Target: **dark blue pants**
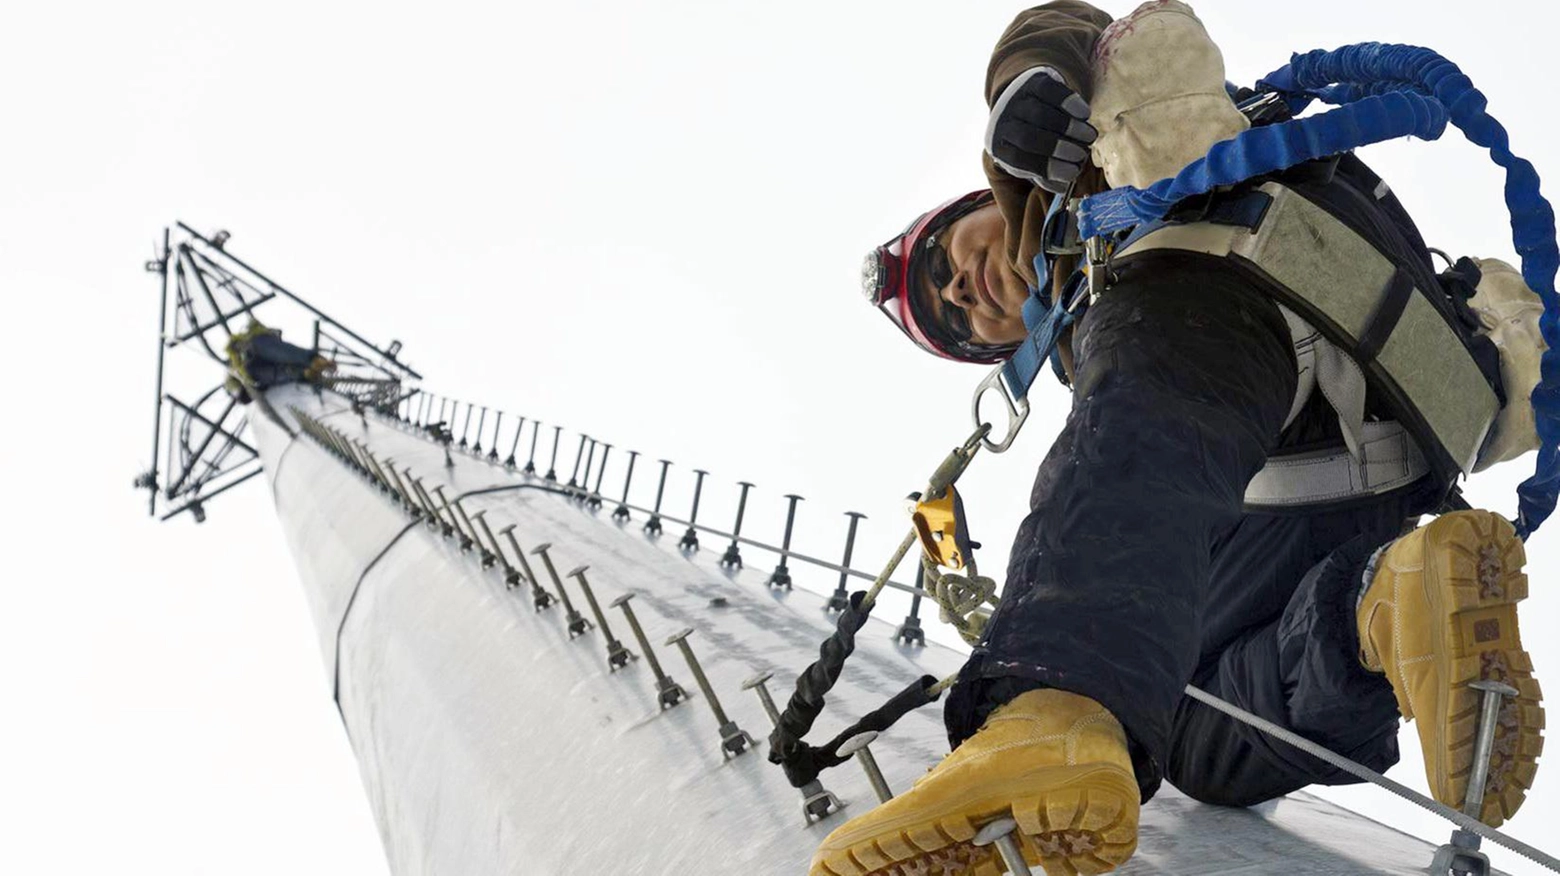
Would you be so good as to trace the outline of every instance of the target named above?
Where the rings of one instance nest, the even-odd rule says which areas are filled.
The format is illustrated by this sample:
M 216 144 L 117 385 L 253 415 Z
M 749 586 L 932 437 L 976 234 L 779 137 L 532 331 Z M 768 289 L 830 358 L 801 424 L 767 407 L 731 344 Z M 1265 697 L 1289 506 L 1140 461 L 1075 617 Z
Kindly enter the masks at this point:
M 1291 341 L 1280 312 L 1254 280 L 1209 257 L 1166 252 L 1143 255 L 1120 266 L 1120 277 L 1081 320 L 1076 333 L 1073 409 L 1036 477 L 1029 514 L 1016 537 L 1001 604 L 950 696 L 946 716 L 953 745 L 974 733 L 991 709 L 1026 689 L 1055 686 L 1101 701 L 1127 729 L 1145 800 L 1165 777 L 1197 800 L 1236 805 L 1255 803 L 1313 783 L 1343 783 L 1353 779 L 1183 696 L 1188 682 L 1380 770 L 1396 761 L 1397 710 L 1388 682 L 1358 665 L 1353 609 L 1363 564 L 1371 551 L 1398 535 L 1407 517 L 1425 510 L 1425 490 L 1408 489 L 1355 507 L 1317 514 L 1246 515 L 1241 507 L 1245 486 L 1270 454 L 1338 440 L 1335 416 L 1318 399 L 1294 425 L 1283 428 L 1296 383 Z

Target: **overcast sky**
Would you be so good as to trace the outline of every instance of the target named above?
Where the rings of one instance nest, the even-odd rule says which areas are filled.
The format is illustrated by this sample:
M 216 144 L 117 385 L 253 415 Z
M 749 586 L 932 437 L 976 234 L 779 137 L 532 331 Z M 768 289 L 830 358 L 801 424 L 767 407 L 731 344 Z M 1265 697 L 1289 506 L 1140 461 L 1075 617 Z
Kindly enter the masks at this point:
M 8 569 L 0 632 L 0 672 L 11 707 L 0 727 L 0 870 L 15 873 L 384 873 L 384 857 L 313 645 L 309 618 L 265 490 L 257 483 L 213 504 L 207 525 L 151 523 L 129 481 L 149 463 L 157 282 L 141 268 L 166 223 L 233 231 L 229 249 L 373 339 L 399 338 L 432 389 L 578 429 L 677 463 L 666 508 L 685 509 L 694 465 L 712 471 L 701 519 L 727 521 L 739 478 L 756 482 L 747 531 L 777 538 L 786 491 L 804 494 L 797 548 L 837 556 L 848 509 L 867 512 L 857 562 L 872 566 L 902 532 L 900 501 L 969 430 L 968 395 L 983 371 L 918 355 L 858 296 L 860 256 L 934 202 L 981 186 L 982 79 L 989 49 L 1018 5 L 895 1 L 848 3 L 583 2 L 538 4 L 12 3 L 0 28 L 7 133 L 0 140 L 0 265 L 12 320 L 2 352 L 13 398 L 5 431 Z M 1195 5 L 1226 54 L 1231 80 L 1248 83 L 1301 50 L 1373 39 L 1436 46 L 1469 73 L 1540 173 L 1560 174 L 1560 132 L 1547 73 L 1557 15 L 1549 3 L 1315 2 L 1277 8 L 1207 0 Z M 1392 143 L 1364 153 L 1413 211 L 1431 244 L 1455 253 L 1513 258 L 1497 170 L 1454 132 L 1440 143 Z M 1001 570 L 1037 464 L 1067 409 L 1064 389 L 1040 387 L 1036 415 L 1011 453 L 979 462 L 964 487 L 984 568 Z M 1556 533 L 1543 530 L 1530 547 L 1533 592 L 1523 622 L 1544 682 L 1560 685 Z M 1548 770 L 1510 830 L 1542 846 L 1560 821 L 1560 778 Z M 1476 503 L 1509 513 L 1530 457 L 1477 478 L 1468 491 Z M 1331 795 L 1438 841 L 1446 831 L 1366 788 Z M 1423 787 L 1412 731 L 1396 779 Z M 801 585 L 833 586 L 821 573 Z

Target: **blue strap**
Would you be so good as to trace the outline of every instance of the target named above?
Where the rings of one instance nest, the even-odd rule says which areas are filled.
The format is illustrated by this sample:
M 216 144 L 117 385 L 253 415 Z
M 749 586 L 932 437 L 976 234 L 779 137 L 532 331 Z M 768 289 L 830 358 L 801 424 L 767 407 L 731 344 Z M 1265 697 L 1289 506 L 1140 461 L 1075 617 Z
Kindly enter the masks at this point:
M 1034 288 L 1021 311 L 1029 335 L 1003 366 L 1003 375 L 1014 399 L 1024 398 L 1047 360 L 1058 379 L 1065 384 L 1067 380 L 1057 347 L 1060 334 L 1075 321 L 1076 314 L 1067 310 L 1075 295 L 1080 294 L 1075 285 L 1069 281 L 1056 302 L 1049 302 Z M 1219 199 L 1195 219 L 1255 229 L 1273 199 L 1263 192 L 1250 192 L 1240 197 Z M 1141 223 L 1121 245 L 1125 245 L 1169 223 L 1163 220 Z M 1052 269 L 1043 250 L 1033 259 L 1037 276 L 1045 283 Z
M 1253 128 L 1213 146 L 1205 157 L 1193 162 L 1176 175 L 1141 190 L 1126 185 L 1084 199 L 1079 210 L 1080 233 L 1087 238 L 1119 232 L 1143 222 L 1163 217 L 1173 205 L 1185 199 L 1313 160 L 1340 154 L 1364 145 L 1412 135 L 1428 140 L 1440 137 L 1448 117 L 1439 103 L 1416 92 L 1402 90 L 1369 97 L 1316 116 Z
M 1074 320 L 1074 315 L 1067 310 L 1067 295 L 1058 295 L 1055 302 L 1048 302 L 1039 295 L 1038 290 L 1031 288 L 1031 294 L 1023 306 L 1022 315 L 1029 334 L 1016 350 L 1002 366 L 1003 377 L 1014 399 L 1025 399 L 1033 382 L 1055 352 L 1060 335 Z M 1045 257 L 1043 253 L 1035 257 L 1037 272 L 1043 269 Z M 1042 283 L 1046 281 L 1046 273 L 1037 273 Z
M 1510 153 L 1508 131 L 1486 111 L 1487 99 L 1455 65 L 1430 50 L 1417 47 L 1364 44 L 1331 52 L 1315 51 L 1293 58 L 1289 66 L 1274 74 L 1323 100 L 1349 99 L 1395 82 L 1432 95 L 1449 112 L 1452 123 L 1474 144 L 1488 149 L 1494 162 L 1506 170 L 1505 197 L 1525 282 L 1544 302 L 1539 328 L 1548 348 L 1541 358 L 1541 378 L 1531 397 L 1540 445 L 1534 474 L 1517 487 L 1519 506 L 1516 530 L 1525 540 L 1553 511 L 1560 496 L 1560 315 L 1560 296 L 1556 295 L 1555 278 L 1560 265 L 1554 211 L 1540 191 L 1539 177 L 1531 163 Z
M 1540 444 L 1535 473 L 1518 487 L 1519 507 L 1516 529 L 1525 540 L 1553 511 L 1560 496 L 1560 301 L 1554 282 L 1560 263 L 1553 209 L 1540 192 L 1539 178 L 1531 163 L 1512 154 L 1506 129 L 1486 111 L 1487 99 L 1455 65 L 1431 50 L 1413 46 L 1366 43 L 1293 55 L 1289 64 L 1259 81 L 1258 89 L 1280 93 L 1296 113 L 1314 100 L 1344 106 L 1318 115 L 1253 129 L 1215 145 L 1205 157 L 1143 191 L 1126 186 L 1084 200 L 1080 210 L 1080 232 L 1086 237 L 1111 233 L 1161 217 L 1176 201 L 1299 164 L 1398 136 L 1438 139 L 1449 119 L 1472 143 L 1488 149 L 1494 162 L 1506 170 L 1505 197 L 1525 281 L 1544 301 L 1540 330 L 1548 348 L 1541 358 L 1541 378 L 1531 397 Z

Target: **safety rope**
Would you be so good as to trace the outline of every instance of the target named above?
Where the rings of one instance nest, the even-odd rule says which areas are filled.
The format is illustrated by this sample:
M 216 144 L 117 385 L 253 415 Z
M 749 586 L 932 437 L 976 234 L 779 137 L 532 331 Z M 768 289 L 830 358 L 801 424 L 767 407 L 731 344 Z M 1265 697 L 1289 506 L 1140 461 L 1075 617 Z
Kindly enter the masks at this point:
M 1560 872 L 1560 860 L 1479 821 L 1466 814 L 1419 793 L 1365 766 L 1333 752 L 1257 715 L 1248 712 L 1189 684 L 1185 689 L 1186 694 L 1209 706 L 1353 775 L 1392 792 L 1450 821 L 1461 828 L 1497 843 L 1554 871 Z
M 820 746 L 804 741 L 824 706 L 826 697 L 843 672 L 845 660 L 854 652 L 856 634 L 860 631 L 890 577 L 922 535 L 913 525 L 867 590 L 852 594 L 836 621 L 836 630 L 819 646 L 819 657 L 798 674 L 794 689 L 770 736 L 769 761 L 781 766 L 792 786 L 801 788 L 815 780 L 821 771 L 844 762 L 851 755 L 840 753 L 845 743 L 866 730 L 883 732 L 907 712 L 934 701 L 954 682 L 954 676 L 939 681 L 930 676 L 921 676 L 884 705 Z M 923 494 L 929 500 L 943 499 L 976 455 L 991 427 L 982 423 L 960 447 L 954 448 L 933 473 Z
M 967 644 L 974 645 L 979 642 L 991 613 L 985 608 L 988 604 L 993 612 L 1001 603 L 997 595 L 998 585 L 994 579 L 978 574 L 972 553 L 967 559 L 969 574 L 945 573 L 927 557 L 922 557 L 923 579 L 931 587 L 923 595 L 938 605 L 940 620 L 953 626 Z

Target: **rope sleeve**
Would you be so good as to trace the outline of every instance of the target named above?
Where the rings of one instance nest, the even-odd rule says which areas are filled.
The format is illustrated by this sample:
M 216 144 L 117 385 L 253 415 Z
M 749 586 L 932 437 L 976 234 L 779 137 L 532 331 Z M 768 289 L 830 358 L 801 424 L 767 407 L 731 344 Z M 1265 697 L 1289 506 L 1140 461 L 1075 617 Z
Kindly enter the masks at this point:
M 785 759 L 780 762 L 789 782 L 795 787 L 801 787 L 816 779 L 822 770 L 835 766 L 849 759 L 852 755 L 841 755 L 838 750 L 847 741 L 866 731 L 884 732 L 910 711 L 936 701 L 941 693 L 936 677 L 926 675 L 917 679 L 882 706 L 867 714 L 822 746 L 811 746 L 798 740 Z
M 855 636 L 870 615 L 871 603 L 864 604 L 865 590 L 850 594 L 848 605 L 838 616 L 835 632 L 821 644 L 818 658 L 798 676 L 795 689 L 770 736 L 769 762 L 781 765 L 794 786 L 800 787 L 815 778 L 820 767 L 813 770 L 810 759 L 812 750 L 803 740 L 825 705 L 825 696 L 837 681 L 843 669 L 845 659 L 854 651 Z M 812 774 L 799 781 L 797 777 L 805 775 L 810 768 Z

